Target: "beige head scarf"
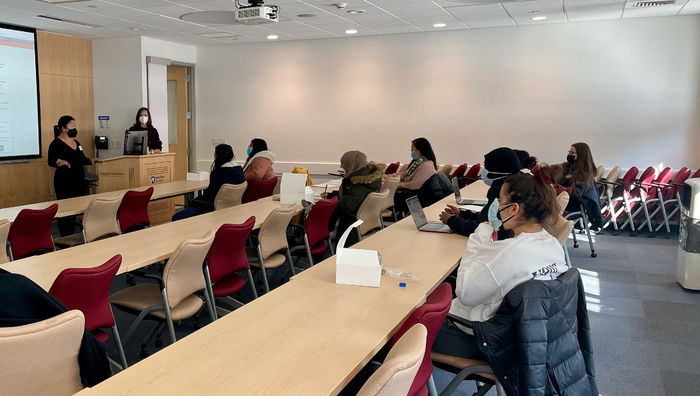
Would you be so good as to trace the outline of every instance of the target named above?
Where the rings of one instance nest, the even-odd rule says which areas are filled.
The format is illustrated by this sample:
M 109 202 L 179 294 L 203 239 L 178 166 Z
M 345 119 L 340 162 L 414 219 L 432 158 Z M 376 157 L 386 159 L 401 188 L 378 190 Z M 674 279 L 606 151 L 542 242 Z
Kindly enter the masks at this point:
M 350 175 L 364 167 L 368 164 L 366 155 L 359 151 L 347 151 L 341 158 L 340 162 L 341 166 L 345 171 L 346 175 Z

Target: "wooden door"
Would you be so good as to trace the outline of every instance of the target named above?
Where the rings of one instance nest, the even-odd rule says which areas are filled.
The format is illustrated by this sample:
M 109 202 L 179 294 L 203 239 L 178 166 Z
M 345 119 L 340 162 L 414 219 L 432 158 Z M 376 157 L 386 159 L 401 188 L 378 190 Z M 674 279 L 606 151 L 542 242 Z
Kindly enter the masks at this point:
M 175 161 L 175 165 L 174 180 L 185 180 L 188 171 L 189 157 L 188 126 L 188 121 L 187 116 L 188 106 L 187 67 L 168 66 L 167 70 L 168 98 L 168 128 L 169 152 L 176 152 Z

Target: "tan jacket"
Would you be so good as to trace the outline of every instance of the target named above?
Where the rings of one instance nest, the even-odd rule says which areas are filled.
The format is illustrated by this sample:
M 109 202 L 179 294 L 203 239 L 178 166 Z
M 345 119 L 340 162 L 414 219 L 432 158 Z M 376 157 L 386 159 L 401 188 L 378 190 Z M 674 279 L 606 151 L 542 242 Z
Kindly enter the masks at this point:
M 268 158 L 262 157 L 257 157 L 251 160 L 248 165 L 244 170 L 244 176 L 247 181 L 254 180 L 266 180 L 270 179 L 274 177 L 274 172 L 272 166 L 272 162 Z

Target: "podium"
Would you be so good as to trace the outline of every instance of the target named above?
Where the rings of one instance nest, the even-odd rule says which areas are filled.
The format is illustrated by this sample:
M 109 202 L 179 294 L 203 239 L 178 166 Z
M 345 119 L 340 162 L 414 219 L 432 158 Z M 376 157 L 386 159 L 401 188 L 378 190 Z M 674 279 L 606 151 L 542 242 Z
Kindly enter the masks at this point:
M 102 163 L 97 165 L 98 183 L 98 192 L 107 192 L 128 189 L 141 189 L 155 184 L 166 183 L 174 181 L 175 161 L 175 153 L 162 153 L 158 154 L 131 156 L 123 156 L 106 159 Z M 171 198 L 149 202 L 149 217 L 152 224 L 158 224 L 170 221 L 175 209 L 175 198 Z

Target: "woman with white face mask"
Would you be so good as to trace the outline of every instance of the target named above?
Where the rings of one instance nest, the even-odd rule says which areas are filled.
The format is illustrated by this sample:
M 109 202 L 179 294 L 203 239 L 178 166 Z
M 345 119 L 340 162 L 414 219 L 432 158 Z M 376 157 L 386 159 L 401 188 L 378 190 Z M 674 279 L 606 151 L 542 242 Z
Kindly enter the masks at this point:
M 148 108 L 142 107 L 137 112 L 134 125 L 128 131 L 139 131 L 148 130 L 148 147 L 149 151 L 153 151 L 155 153 L 160 153 L 162 149 L 162 143 L 159 137 L 159 134 L 156 128 L 152 126 L 152 120 L 150 112 Z
M 482 169 L 481 178 L 490 187 L 487 193 L 488 204 L 478 213 L 467 210 L 461 210 L 455 206 L 450 205 L 444 210 L 440 216 L 441 221 L 449 226 L 453 232 L 468 236 L 475 231 L 479 224 L 488 220 L 488 211 L 491 204 L 498 196 L 503 182 L 507 176 L 511 175 L 518 174 L 521 168 L 519 160 L 515 152 L 511 148 L 502 147 L 493 150 L 485 155 Z M 499 230 L 499 239 L 504 239 L 512 236 L 512 232 L 505 230 Z

